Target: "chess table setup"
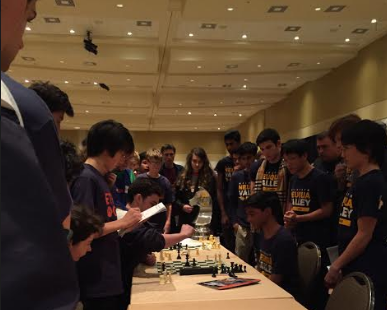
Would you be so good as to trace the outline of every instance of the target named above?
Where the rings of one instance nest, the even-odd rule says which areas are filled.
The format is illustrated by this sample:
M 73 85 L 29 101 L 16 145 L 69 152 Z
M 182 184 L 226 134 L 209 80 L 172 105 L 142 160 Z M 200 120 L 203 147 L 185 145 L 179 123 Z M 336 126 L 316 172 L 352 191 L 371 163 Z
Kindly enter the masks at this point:
M 237 307 L 242 307 L 246 310 L 255 310 L 259 308 L 267 310 L 281 309 L 294 310 L 306 309 L 295 301 L 292 296 L 260 273 L 254 268 L 243 261 L 233 253 L 218 244 L 215 238 L 198 240 L 186 239 L 182 243 L 156 253 L 156 265 L 152 267 L 141 265 L 139 274 L 134 274 L 130 310 L 152 310 L 156 308 L 162 310 L 199 310 L 204 310 L 222 307 L 228 310 L 233 310 Z M 198 284 L 216 278 L 222 280 L 230 277 L 262 280 L 259 284 L 221 291 L 209 289 Z

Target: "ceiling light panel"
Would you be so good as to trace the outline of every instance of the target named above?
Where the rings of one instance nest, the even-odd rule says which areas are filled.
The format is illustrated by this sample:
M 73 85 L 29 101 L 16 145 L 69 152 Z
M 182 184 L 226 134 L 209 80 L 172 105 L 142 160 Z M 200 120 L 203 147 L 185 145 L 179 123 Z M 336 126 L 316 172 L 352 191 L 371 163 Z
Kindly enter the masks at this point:
M 35 58 L 31 57 L 23 57 L 21 58 L 25 61 L 32 62 L 36 60 Z
M 285 31 L 296 32 L 300 30 L 302 28 L 299 26 L 289 26 L 285 28 Z
M 201 25 L 201 29 L 216 29 L 217 25 L 218 24 L 212 23 L 204 23 Z
M 347 6 L 343 5 L 334 5 L 330 6 L 324 11 L 330 13 L 335 13 L 340 12 Z
M 268 13 L 283 13 L 287 10 L 288 6 L 273 6 L 269 8 Z
M 45 22 L 48 23 L 61 23 L 60 19 L 56 17 L 44 17 Z
M 238 65 L 226 65 L 226 69 L 237 69 L 238 67 Z
M 152 27 L 152 21 L 137 21 L 137 26 L 140 27 Z
M 73 0 L 55 0 L 56 4 L 59 6 L 74 7 L 75 7 L 75 4 Z
M 356 28 L 356 29 L 352 31 L 352 33 L 359 34 L 364 34 L 370 29 L 364 28 Z

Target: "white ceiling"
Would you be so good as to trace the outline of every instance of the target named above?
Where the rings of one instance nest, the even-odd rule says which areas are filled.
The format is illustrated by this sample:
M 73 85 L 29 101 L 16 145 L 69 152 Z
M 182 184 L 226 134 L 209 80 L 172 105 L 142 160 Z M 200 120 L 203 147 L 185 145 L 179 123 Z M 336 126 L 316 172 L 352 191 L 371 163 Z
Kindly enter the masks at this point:
M 37 80 L 49 80 L 67 92 L 75 109 L 76 116 L 63 122 L 63 129 L 87 129 L 94 123 L 105 118 L 112 118 L 122 122 L 132 130 L 175 131 L 217 131 L 235 127 L 257 112 L 274 104 L 305 83 L 317 79 L 355 56 L 360 49 L 387 33 L 387 0 L 381 0 L 283 0 L 279 1 L 243 0 L 74 0 L 75 6 L 58 6 L 57 2 L 66 2 L 70 0 L 38 0 L 38 18 L 30 25 L 31 31 L 26 31 L 25 46 L 12 66 L 10 74 L 21 82 Z M 98 57 L 83 49 L 83 40 L 88 30 L 92 31 L 93 42 L 99 46 Z M 268 13 L 270 6 L 288 6 L 284 13 Z M 324 12 L 331 5 L 344 5 L 342 12 Z M 93 83 L 106 83 L 112 89 L 108 92 Z M 61 23 L 46 23 L 44 18 L 59 18 Z M 152 21 L 151 27 L 137 25 L 137 21 Z M 202 29 L 204 23 L 215 24 L 214 29 Z M 288 26 L 301 28 L 297 31 L 284 31 Z M 366 29 L 364 34 L 352 33 L 356 29 Z M 116 4 L 123 4 L 123 8 L 118 8 Z M 371 19 L 377 19 L 377 23 L 371 23 Z

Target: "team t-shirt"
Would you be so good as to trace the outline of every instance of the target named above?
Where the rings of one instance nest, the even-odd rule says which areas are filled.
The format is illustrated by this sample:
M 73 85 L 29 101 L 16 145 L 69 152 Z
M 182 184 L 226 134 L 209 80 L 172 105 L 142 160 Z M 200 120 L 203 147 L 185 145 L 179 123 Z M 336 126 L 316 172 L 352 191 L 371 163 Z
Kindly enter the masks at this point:
M 377 223 L 371 240 L 369 244 L 361 255 L 353 261 L 349 263 L 344 270 L 347 272 L 358 271 L 366 273 L 373 279 L 384 276 L 387 283 L 387 270 L 386 266 L 387 256 L 387 204 L 387 185 L 382 172 L 379 170 L 373 170 L 359 177 L 354 184 L 348 191 L 345 196 L 340 209 L 339 228 L 339 253 L 341 254 L 358 232 L 358 228 L 357 221 L 363 217 L 371 217 L 377 219 Z
M 121 270 L 120 252 L 117 231 L 94 240 L 92 244 L 92 252 L 90 252 L 78 262 L 78 270 L 81 293 L 81 299 L 104 297 L 116 295 L 123 293 Z M 103 175 L 91 165 L 85 164 L 85 167 L 81 174 L 74 182 L 71 189 L 71 192 L 75 203 L 83 205 L 90 208 L 104 219 L 105 223 L 117 220 L 116 209 L 113 198 L 108 185 Z
M 260 235 L 260 251 L 258 265 L 260 272 L 267 277 L 273 274 L 280 275 L 283 277 L 280 286 L 294 296 L 297 295 L 299 287 L 298 267 L 297 258 L 297 247 L 296 242 L 290 232 L 282 226 L 281 226 L 277 233 L 269 239 L 265 239 L 263 230 Z
M 247 200 L 250 196 L 251 189 L 250 188 L 250 176 L 248 171 L 242 170 L 243 171 L 238 171 L 233 174 L 229 186 L 229 195 L 231 214 L 231 219 L 232 223 L 237 223 L 243 227 L 248 228 L 250 227 L 247 217 L 245 209 L 245 205 Z
M 301 215 L 311 213 L 321 208 L 321 205 L 325 203 L 334 202 L 334 195 L 333 182 L 330 177 L 319 170 L 314 168 L 304 178 L 300 178 L 296 175 L 292 177 L 289 187 L 289 199 L 292 205 L 292 209 L 296 214 Z M 330 223 L 329 218 L 321 220 L 306 222 L 298 222 L 295 229 L 295 235 L 299 244 L 309 241 L 316 243 L 321 249 L 324 249 L 330 245 L 329 224 Z

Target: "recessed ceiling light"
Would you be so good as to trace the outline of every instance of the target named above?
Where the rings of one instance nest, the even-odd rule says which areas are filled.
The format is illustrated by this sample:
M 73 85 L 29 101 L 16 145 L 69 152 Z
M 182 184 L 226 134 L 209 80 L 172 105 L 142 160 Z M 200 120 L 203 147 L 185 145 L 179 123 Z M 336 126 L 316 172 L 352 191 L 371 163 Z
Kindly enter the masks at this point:
M 322 63 L 318 62 L 317 61 L 317 65 L 320 65 Z
M 377 19 L 373 19 L 372 18 L 371 23 L 377 23 Z
M 220 104 L 223 104 L 223 102 L 220 102 Z
M 96 82 L 92 83 L 95 85 L 98 85 L 98 83 Z
M 190 81 L 191 83 L 195 82 L 195 80 L 191 79 Z
M 28 26 L 24 29 L 27 31 L 31 31 L 32 30 L 31 27 Z
M 55 17 L 44 17 L 45 22 L 48 23 L 59 23 L 61 22 L 59 18 Z
M 218 115 L 215 113 L 214 116 L 215 117 Z
M 285 28 L 285 31 L 290 32 L 298 32 L 301 28 L 301 26 L 289 26 Z
M 125 6 L 122 4 L 117 4 L 118 9 L 119 8 L 123 8 Z
M 283 13 L 287 10 L 288 6 L 273 6 L 269 8 L 268 13 Z
M 182 103 L 179 103 L 179 106 L 182 106 Z
M 249 80 L 246 78 L 243 80 L 246 82 Z
M 193 129 L 197 130 L 199 128 L 196 127 Z
M 69 84 L 69 81 L 66 81 L 63 83 L 68 84 Z
M 132 80 L 128 78 L 127 81 L 130 82 Z
M 71 7 L 69 6 L 75 7 L 75 5 L 74 0 L 55 0 L 55 2 L 56 2 L 58 6 L 64 6 Z
M 242 117 L 244 115 L 240 114 L 239 113 L 239 117 Z
M 137 26 L 142 27 L 151 27 L 152 25 L 152 21 L 137 21 Z
M 234 11 L 234 8 L 233 7 L 230 7 L 226 9 L 231 12 L 232 11 Z
M 62 60 L 59 62 L 62 64 L 66 63 Z
M 370 29 L 364 28 L 358 28 L 353 31 L 352 32 L 352 33 L 359 34 L 364 34 Z
M 295 41 L 296 39 L 296 41 L 300 39 L 300 37 L 299 36 L 295 36 L 294 39 Z
M 25 83 L 29 83 L 31 82 L 27 79 L 26 78 Z
M 259 101 L 262 103 L 264 103 L 264 100 Z
M 245 34 L 243 34 L 242 37 L 242 39 L 247 39 L 247 35 Z
M 86 110 L 85 113 L 89 113 L 89 110 Z
M 75 30 L 71 29 L 70 32 L 71 34 L 75 34 Z
M 316 11 L 321 11 L 321 8 L 320 7 L 316 7 L 315 10 Z
M 188 112 L 188 115 L 192 115 L 192 113 L 190 112 Z
M 340 12 L 347 6 L 343 5 L 333 5 L 329 7 L 324 11 L 327 12 Z
M 33 57 L 28 57 L 22 56 L 22 59 L 25 61 L 29 61 L 30 62 L 35 61 L 35 58 Z
M 299 75 L 298 77 L 297 75 L 296 79 L 300 79 Z
M 218 130 L 221 130 L 221 128 L 218 128 Z
M 198 69 L 202 69 L 202 66 L 198 65 L 200 66 L 197 66 Z
M 193 33 L 189 33 L 189 37 L 194 37 L 194 34 Z
M 81 129 L 81 128 L 77 126 L 78 127 L 74 127 L 74 129 L 78 130 Z
M 132 36 L 134 34 L 132 32 L 128 32 L 127 34 L 128 36 Z
M 257 65 L 258 69 L 259 68 L 263 67 L 261 65 Z
M 350 42 L 350 40 L 351 39 L 347 38 L 346 37 L 345 42 Z
M 247 85 L 243 85 L 243 88 L 246 89 L 247 87 Z

